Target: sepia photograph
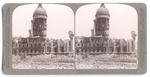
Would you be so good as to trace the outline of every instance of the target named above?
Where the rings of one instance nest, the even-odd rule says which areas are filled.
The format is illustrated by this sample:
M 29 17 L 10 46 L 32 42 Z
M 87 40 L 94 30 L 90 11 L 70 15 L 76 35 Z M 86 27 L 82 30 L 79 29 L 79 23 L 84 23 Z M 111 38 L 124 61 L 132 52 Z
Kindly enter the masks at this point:
M 73 43 L 74 22 L 74 14 L 72 10 L 72 9 L 67 6 L 59 4 L 29 4 L 25 5 L 22 5 L 16 8 L 13 13 L 12 24 L 12 68 L 15 69 L 72 69 L 74 68 Z
M 76 23 L 75 27 L 76 27 L 75 33 L 76 33 L 75 41 L 76 58 L 76 68 L 79 69 L 137 69 L 138 65 L 137 52 L 137 46 L 138 40 L 137 36 L 138 30 L 138 16 L 136 10 L 132 7 L 128 5 L 122 4 L 106 4 L 102 3 L 100 4 L 90 4 L 82 6 L 78 9 L 75 15 L 76 19 L 75 18 Z
M 79 7 L 74 14 L 73 9 L 68 6 L 59 4 L 30 4 L 22 5 L 16 8 L 13 13 L 12 18 L 12 69 L 138 69 L 138 56 L 137 52 L 138 36 L 138 16 L 136 10 L 131 6 L 124 4 L 106 4 L 103 3 L 99 4 L 86 4 Z

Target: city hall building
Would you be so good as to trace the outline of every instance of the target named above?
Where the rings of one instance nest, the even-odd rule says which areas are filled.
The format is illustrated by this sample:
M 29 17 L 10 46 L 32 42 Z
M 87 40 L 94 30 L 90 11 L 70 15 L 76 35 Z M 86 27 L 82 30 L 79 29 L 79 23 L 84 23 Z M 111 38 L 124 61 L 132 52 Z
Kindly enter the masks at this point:
M 12 37 L 12 54 L 19 55 L 23 54 L 30 55 L 47 54 L 53 53 L 54 54 L 65 54 L 72 53 L 71 50 L 72 52 L 71 46 L 72 40 L 68 39 L 64 40 L 64 41 L 60 39 L 50 39 L 46 37 L 47 35 L 47 15 L 46 11 L 42 6 L 40 3 L 37 8 L 35 10 L 33 15 L 33 19 L 31 21 L 31 29 L 29 31 L 29 37 L 26 38 L 22 37 Z
M 78 36 L 74 39 L 76 39 L 75 44 L 76 42 L 76 53 L 79 54 L 83 54 L 87 53 L 90 54 L 94 54 L 111 53 L 126 53 L 128 54 L 135 53 L 135 39 L 123 40 L 125 39 L 115 39 L 114 37 L 112 40 L 110 36 L 109 38 L 109 29 L 111 25 L 109 25 L 109 23 L 110 15 L 108 9 L 104 6 L 106 5 L 102 4 L 101 5 L 98 9 L 95 16 L 94 23 L 94 27 L 91 31 L 91 37 Z M 134 36 L 136 36 L 135 33 Z

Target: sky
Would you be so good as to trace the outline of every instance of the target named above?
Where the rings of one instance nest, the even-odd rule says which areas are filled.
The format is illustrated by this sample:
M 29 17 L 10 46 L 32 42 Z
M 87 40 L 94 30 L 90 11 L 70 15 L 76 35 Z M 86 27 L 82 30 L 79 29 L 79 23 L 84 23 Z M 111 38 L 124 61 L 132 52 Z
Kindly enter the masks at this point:
M 137 34 L 138 24 L 137 26 L 138 22 L 137 13 L 135 9 L 132 7 L 128 5 L 122 4 L 105 4 L 105 6 L 108 10 L 110 14 L 110 18 L 109 23 L 110 27 L 109 32 L 110 38 L 127 39 L 132 39 L 131 35 L 131 31 L 135 31 Z M 90 5 L 85 5 L 79 8 L 76 13 L 76 36 L 81 36 L 81 35 L 89 37 L 90 35 L 91 37 L 91 29 L 93 29 L 94 25 L 94 24 L 93 20 L 95 19 L 95 15 L 97 10 L 100 6 L 102 4 L 88 4 Z
M 47 38 L 60 39 L 69 39 L 69 36 L 68 31 L 73 31 L 74 33 L 74 14 L 71 8 L 68 7 L 64 5 L 54 4 L 42 4 L 43 7 L 46 11 L 48 16 L 47 19 Z M 24 37 L 29 37 L 29 33 L 28 30 L 31 29 L 31 20 L 34 18 L 32 17 L 35 10 L 38 6 L 38 4 L 29 4 L 27 5 L 23 5 L 16 8 L 13 13 L 12 27 L 13 31 L 12 29 L 12 35 L 15 37 L 21 36 Z
M 82 35 L 87 37 L 91 36 L 91 29 L 93 29 L 94 24 L 93 20 L 95 19 L 95 14 L 97 10 L 100 6 L 102 4 L 90 4 L 82 6 L 77 10 L 75 14 L 73 13 L 72 9 L 64 5 L 56 4 L 42 4 L 43 7 L 46 11 L 48 16 L 47 19 L 47 38 L 62 39 L 69 39 L 69 36 L 68 31 L 73 31 L 74 33 L 74 21 L 75 23 L 75 29 L 76 36 L 82 36 Z M 138 22 L 136 10 L 132 7 L 128 5 L 122 4 L 105 4 L 105 7 L 109 10 L 110 16 L 109 24 L 110 26 L 109 33 L 110 31 L 110 37 L 113 38 L 118 38 L 131 39 L 131 31 L 135 31 L 137 33 L 138 26 Z M 13 31 L 12 34 L 15 37 L 21 36 L 24 37 L 28 37 L 29 35 L 29 34 L 28 30 L 31 29 L 31 22 L 33 14 L 38 5 L 39 4 L 29 4 L 27 5 L 23 5 L 16 8 L 13 13 L 12 26 Z M 74 20 L 74 14 L 76 19 Z

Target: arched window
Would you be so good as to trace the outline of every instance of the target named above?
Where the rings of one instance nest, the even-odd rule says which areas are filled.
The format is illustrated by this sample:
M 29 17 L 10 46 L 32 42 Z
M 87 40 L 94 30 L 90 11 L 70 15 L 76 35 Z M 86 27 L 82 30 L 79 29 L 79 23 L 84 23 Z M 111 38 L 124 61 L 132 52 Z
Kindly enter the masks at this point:
M 87 43 L 87 47 L 89 47 L 89 43 Z
M 19 50 L 19 53 L 21 53 L 21 50 Z
M 83 53 L 83 49 L 81 49 L 82 54 Z
M 49 52 L 51 52 L 51 48 L 49 48 Z
M 31 47 L 34 47 L 34 43 L 30 44 L 33 46 Z
M 95 52 L 95 49 L 93 49 L 93 52 Z
M 89 49 L 89 52 L 93 51 L 91 50 L 93 49 Z
M 34 52 L 35 53 L 38 51 L 35 49 Z
M 57 52 L 57 47 L 54 47 L 54 51 Z
M 79 42 L 78 45 L 79 46 L 80 46 Z
M 85 52 L 87 52 L 87 49 L 85 49 Z
M 40 42 L 39 45 L 40 46 L 41 46 Z
M 26 53 L 28 53 L 28 50 L 26 50 Z
M 99 52 L 99 49 L 97 49 L 97 52 Z
M 30 52 L 32 53 L 32 48 Z
M 97 45 L 98 46 L 99 46 L 98 42 Z
M 76 49 L 76 52 L 79 53 L 79 49 Z
M 15 44 L 16 47 L 19 45 Z
M 96 44 L 93 44 L 93 48 L 95 45 Z
M 36 43 L 34 45 L 36 48 Z
M 22 46 L 23 47 L 25 47 L 23 43 Z
M 91 47 L 93 47 L 93 44 L 91 42 Z

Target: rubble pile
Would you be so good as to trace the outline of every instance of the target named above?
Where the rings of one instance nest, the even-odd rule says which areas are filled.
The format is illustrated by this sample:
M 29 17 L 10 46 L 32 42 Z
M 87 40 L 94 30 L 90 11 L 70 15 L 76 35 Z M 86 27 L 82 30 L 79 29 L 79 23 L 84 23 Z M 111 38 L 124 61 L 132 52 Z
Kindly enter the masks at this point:
M 88 58 L 84 59 L 80 56 L 82 55 L 78 56 L 77 57 L 76 64 L 76 68 L 79 69 L 136 69 L 138 64 L 137 59 L 135 56 L 129 55 L 125 55 L 109 54 L 101 54 L 103 55 L 98 55 L 92 56 L 94 55 L 89 55 Z
M 63 55 L 43 54 L 44 55 L 29 56 L 25 56 L 27 57 L 23 60 L 20 59 L 20 56 L 12 56 L 12 68 L 15 69 L 72 69 L 76 68 L 77 69 L 136 69 L 138 65 L 137 57 L 133 55 L 128 55 L 122 54 L 124 55 L 118 54 L 109 54 L 93 55 L 87 55 L 87 57 L 86 58 L 81 55 L 76 55 L 75 57 L 71 56 Z
M 74 59 L 63 55 L 55 56 L 57 55 L 37 55 L 35 56 L 27 56 L 24 60 L 20 60 L 18 63 L 14 62 L 13 62 L 12 67 L 14 69 L 73 69 L 74 67 L 74 62 L 72 62 L 73 60 Z M 14 61 L 15 60 L 16 60 L 17 55 L 16 57 L 15 55 L 12 59 Z M 59 61 L 63 61 L 63 60 L 67 62 L 65 63 L 63 63 Z

